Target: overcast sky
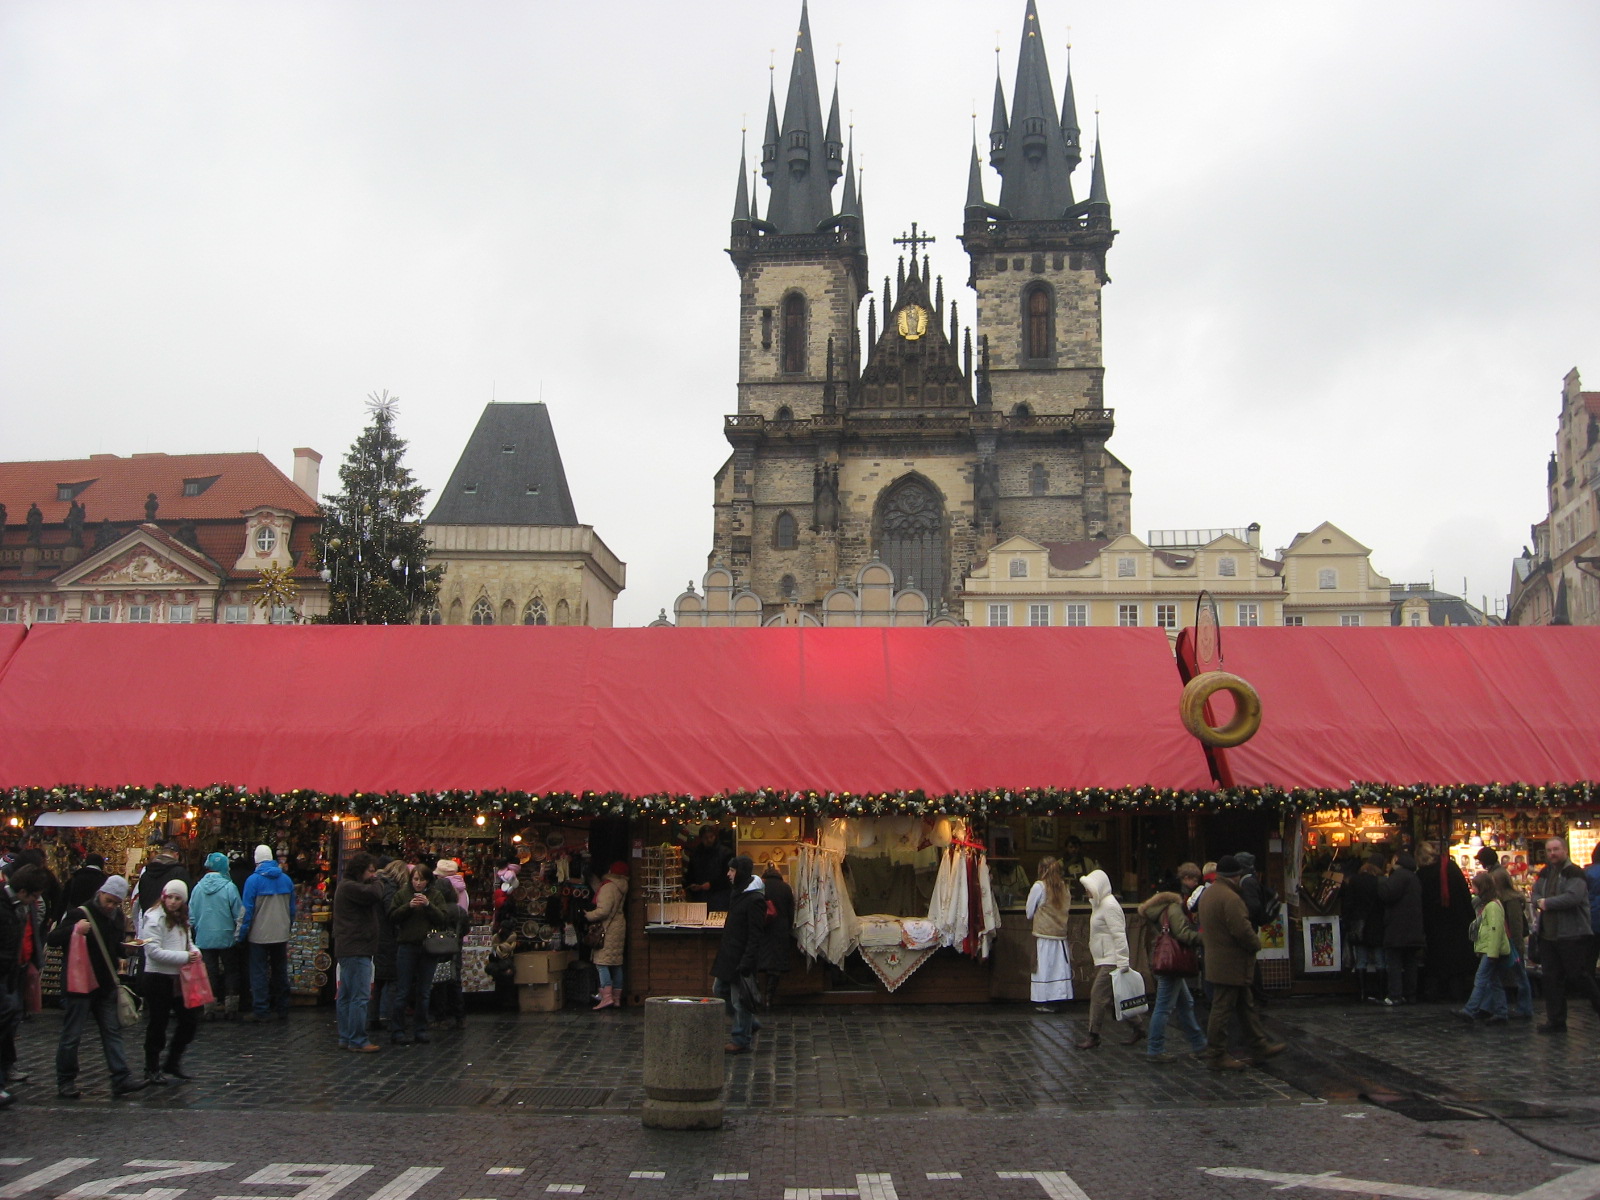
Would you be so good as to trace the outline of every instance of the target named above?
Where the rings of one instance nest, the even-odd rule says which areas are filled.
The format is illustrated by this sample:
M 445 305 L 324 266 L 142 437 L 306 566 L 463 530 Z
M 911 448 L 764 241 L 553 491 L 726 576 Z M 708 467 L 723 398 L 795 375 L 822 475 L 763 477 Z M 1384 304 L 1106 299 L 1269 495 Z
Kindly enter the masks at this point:
M 5 0 L 0 5 L 0 453 L 5 460 L 260 449 L 287 471 L 294 445 L 323 451 L 325 485 L 365 421 L 365 393 L 395 392 L 415 474 L 437 490 L 488 399 L 549 403 L 579 515 L 630 565 L 617 624 L 644 624 L 707 566 L 713 474 L 727 454 L 721 416 L 734 410 L 737 276 L 725 254 L 743 120 L 761 134 L 771 49 L 784 65 L 799 0 L 228 2 Z M 1600 391 L 1600 6 L 1589 0 L 1526 3 L 1041 1 L 1041 20 L 1058 89 L 1070 39 L 1083 124 L 1100 104 L 1116 239 L 1105 297 L 1106 402 L 1117 410 L 1113 451 L 1133 469 L 1134 530 L 1262 524 L 1269 550 L 1327 518 L 1369 546 L 1383 574 L 1498 598 L 1543 500 L 1563 373 L 1576 365 Z M 810 15 L 820 58 L 840 50 L 842 104 L 853 113 L 874 278 L 894 270 L 891 239 L 914 219 L 937 236 L 932 264 L 970 314 L 959 234 L 974 97 L 987 125 L 998 28 L 1009 96 L 1023 0 L 814 0 Z

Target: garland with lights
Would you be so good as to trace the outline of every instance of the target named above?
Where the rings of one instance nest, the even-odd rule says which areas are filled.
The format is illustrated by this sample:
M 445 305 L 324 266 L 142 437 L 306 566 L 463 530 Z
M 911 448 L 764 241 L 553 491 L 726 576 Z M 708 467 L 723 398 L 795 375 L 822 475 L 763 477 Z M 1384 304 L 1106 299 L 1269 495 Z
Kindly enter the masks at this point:
M 0 791 L 0 802 L 14 818 L 46 811 L 90 811 L 178 805 L 270 815 L 461 818 L 480 816 L 658 817 L 693 822 L 729 817 L 800 815 L 827 817 L 898 815 L 967 817 L 1249 811 L 1297 814 L 1314 811 L 1425 806 L 1460 808 L 1526 807 L 1592 809 L 1600 795 L 1600 783 L 1586 781 L 1571 784 L 1397 785 L 1358 782 L 1346 790 L 1261 787 L 1191 790 L 1153 788 L 987 789 L 932 796 L 920 791 L 835 792 L 765 789 L 709 795 L 533 792 L 510 790 L 328 793 L 299 789 L 279 793 L 221 784 L 200 788 L 159 785 L 111 787 L 18 787 Z

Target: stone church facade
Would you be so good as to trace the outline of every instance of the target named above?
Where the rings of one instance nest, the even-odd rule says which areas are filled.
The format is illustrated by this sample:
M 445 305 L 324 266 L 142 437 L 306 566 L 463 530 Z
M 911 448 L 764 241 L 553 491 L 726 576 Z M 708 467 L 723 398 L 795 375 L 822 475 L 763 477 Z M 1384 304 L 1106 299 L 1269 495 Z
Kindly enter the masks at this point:
M 988 161 L 1002 179 L 997 203 L 986 202 L 978 147 L 974 145 L 960 233 L 976 298 L 975 327 L 964 327 L 925 251 L 932 239 L 912 225 L 895 278 L 871 295 L 860 187 L 851 148 L 841 136 L 837 85 L 824 121 L 808 17 L 803 9 L 783 112 L 770 95 L 759 168 L 767 185 L 765 217 L 742 158 L 729 250 L 740 279 L 737 411 L 724 419 L 731 455 L 715 478 L 713 570 L 727 572 L 731 591 L 759 598 L 764 622 L 822 615 L 825 598 L 855 584 L 868 564 L 881 563 L 892 571 L 895 590 L 923 593 L 929 615 L 958 614 L 963 579 L 999 540 L 1019 534 L 1044 542 L 1114 537 L 1129 530 L 1130 471 L 1105 448 L 1115 425 L 1103 395 L 1100 301 L 1113 230 L 1098 146 L 1086 199 L 1075 200 L 1071 178 L 1082 157 L 1070 77 L 1058 107 L 1033 1 L 1028 2 L 1011 104 L 997 79 Z

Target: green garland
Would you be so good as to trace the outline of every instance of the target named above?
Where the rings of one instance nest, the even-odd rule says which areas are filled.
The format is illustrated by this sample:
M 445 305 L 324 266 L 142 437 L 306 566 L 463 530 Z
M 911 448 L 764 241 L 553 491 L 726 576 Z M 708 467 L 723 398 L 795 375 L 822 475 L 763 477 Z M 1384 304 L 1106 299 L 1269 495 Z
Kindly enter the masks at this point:
M 1323 810 L 1433 806 L 1457 808 L 1594 808 L 1600 784 L 1588 781 L 1570 784 L 1396 785 L 1357 782 L 1347 789 L 1287 789 L 1267 787 L 1192 790 L 1152 788 L 992 789 L 930 796 L 920 791 L 857 793 L 769 789 L 704 796 L 661 794 L 639 796 L 620 793 L 535 793 L 513 790 L 327 793 L 299 789 L 277 793 L 219 784 L 201 788 L 167 786 L 12 788 L 0 792 L 5 817 L 30 818 L 47 811 L 89 811 L 177 805 L 231 810 L 262 815 L 459 818 L 478 816 L 659 817 L 693 822 L 742 816 L 812 815 L 821 817 L 899 815 L 977 817 L 1250 811 L 1292 814 Z

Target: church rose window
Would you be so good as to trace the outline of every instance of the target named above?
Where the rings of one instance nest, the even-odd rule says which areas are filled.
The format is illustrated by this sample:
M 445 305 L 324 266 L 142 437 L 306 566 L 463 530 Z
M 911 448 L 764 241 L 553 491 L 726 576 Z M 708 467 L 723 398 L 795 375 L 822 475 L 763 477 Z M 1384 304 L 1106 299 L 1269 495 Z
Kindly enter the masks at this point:
M 782 370 L 787 373 L 800 373 L 805 370 L 806 360 L 806 307 L 804 297 L 798 293 L 792 293 L 784 298 L 782 309 Z
M 936 601 L 944 596 L 946 575 L 942 504 L 930 486 L 912 477 L 896 484 L 885 497 L 881 511 L 881 532 L 882 560 L 893 570 L 896 587 L 922 589 Z

